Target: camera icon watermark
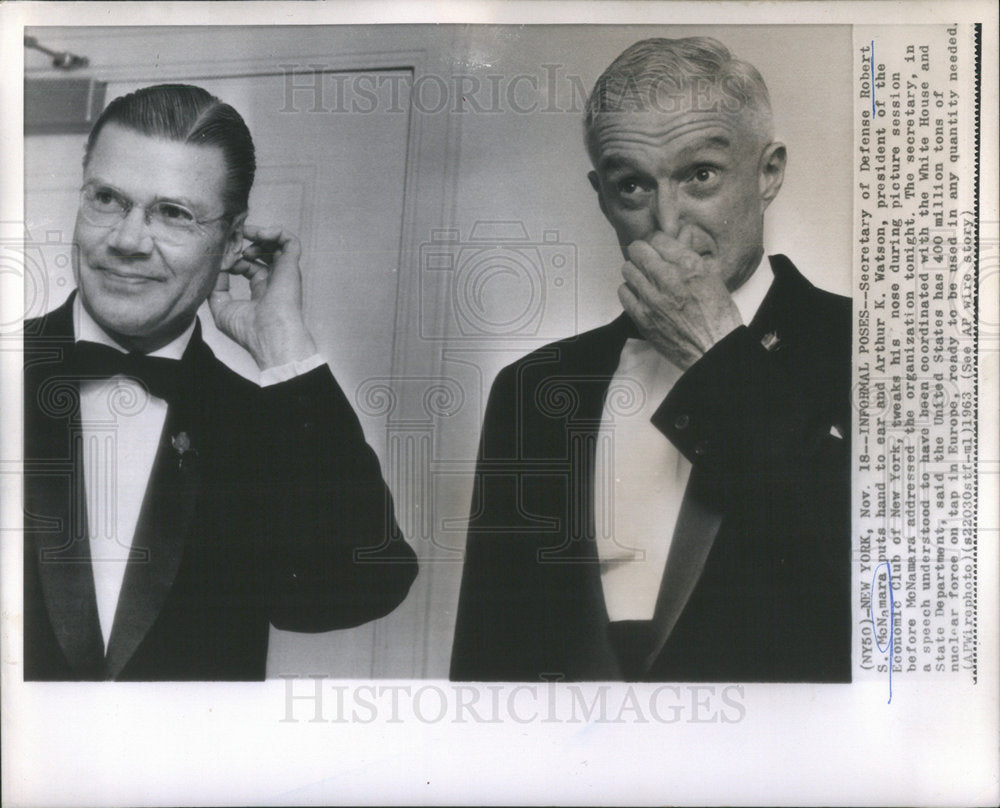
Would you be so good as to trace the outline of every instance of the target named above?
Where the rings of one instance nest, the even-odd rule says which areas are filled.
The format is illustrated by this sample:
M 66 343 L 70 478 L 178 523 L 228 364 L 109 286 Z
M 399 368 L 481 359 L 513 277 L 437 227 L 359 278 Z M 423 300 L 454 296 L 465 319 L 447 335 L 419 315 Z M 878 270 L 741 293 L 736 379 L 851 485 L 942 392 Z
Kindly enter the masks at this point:
M 420 336 L 428 340 L 481 339 L 553 339 L 576 331 L 578 307 L 577 282 L 578 263 L 576 245 L 562 242 L 556 230 L 544 230 L 540 239 L 531 239 L 524 223 L 517 221 L 480 221 L 474 225 L 468 237 L 463 239 L 457 229 L 432 230 L 430 240 L 420 245 Z
M 54 285 L 64 286 L 71 282 L 74 246 L 70 237 L 58 230 L 46 231 L 43 236 L 34 238 L 23 223 L 0 223 L 0 292 L 6 301 L 16 300 L 19 292 L 17 284 L 23 284 L 23 306 L 7 308 L 0 323 L 0 336 L 20 335 L 23 321 L 41 316 L 50 308 L 50 299 Z

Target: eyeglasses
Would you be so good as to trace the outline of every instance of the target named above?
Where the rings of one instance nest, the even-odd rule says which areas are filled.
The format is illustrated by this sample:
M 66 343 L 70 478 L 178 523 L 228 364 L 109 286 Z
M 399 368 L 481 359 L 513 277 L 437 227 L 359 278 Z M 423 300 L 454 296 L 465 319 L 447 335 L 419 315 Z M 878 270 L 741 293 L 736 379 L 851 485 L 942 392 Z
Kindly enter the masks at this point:
M 163 243 L 183 244 L 205 233 L 205 226 L 227 218 L 227 214 L 208 219 L 200 219 L 188 208 L 178 203 L 160 200 L 145 206 L 139 205 L 116 190 L 105 186 L 86 185 L 81 189 L 80 212 L 87 222 L 98 227 L 113 228 L 125 219 L 134 207 L 143 208 L 145 215 L 144 219 L 152 237 Z

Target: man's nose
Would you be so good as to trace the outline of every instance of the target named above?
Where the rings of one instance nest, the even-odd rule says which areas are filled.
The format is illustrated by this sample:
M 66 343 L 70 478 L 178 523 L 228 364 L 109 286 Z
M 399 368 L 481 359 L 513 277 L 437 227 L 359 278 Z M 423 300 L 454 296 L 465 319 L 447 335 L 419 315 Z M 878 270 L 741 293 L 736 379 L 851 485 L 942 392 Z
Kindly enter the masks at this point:
M 654 215 L 656 220 L 657 229 L 672 238 L 677 238 L 681 225 L 681 213 L 677 190 L 672 184 L 663 183 L 658 186 L 657 190 Z
M 126 255 L 148 255 L 152 250 L 152 244 L 153 240 L 146 219 L 146 209 L 134 205 L 112 230 L 108 240 L 109 246 L 119 253 Z

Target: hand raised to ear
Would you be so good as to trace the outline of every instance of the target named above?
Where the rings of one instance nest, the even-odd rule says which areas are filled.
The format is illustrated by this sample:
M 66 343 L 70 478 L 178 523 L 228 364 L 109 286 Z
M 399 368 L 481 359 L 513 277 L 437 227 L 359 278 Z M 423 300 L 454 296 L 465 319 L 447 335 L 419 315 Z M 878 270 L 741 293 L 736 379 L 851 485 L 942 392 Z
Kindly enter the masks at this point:
M 243 229 L 244 237 L 252 242 L 232 266 L 219 274 L 215 289 L 209 297 L 210 308 L 219 329 L 249 352 L 262 370 L 309 357 L 317 352 L 316 345 L 304 322 L 302 307 L 301 271 L 299 265 L 301 250 L 297 237 L 279 227 L 262 227 L 245 223 Z M 251 300 L 234 300 L 229 291 L 229 274 L 239 274 L 249 278 Z

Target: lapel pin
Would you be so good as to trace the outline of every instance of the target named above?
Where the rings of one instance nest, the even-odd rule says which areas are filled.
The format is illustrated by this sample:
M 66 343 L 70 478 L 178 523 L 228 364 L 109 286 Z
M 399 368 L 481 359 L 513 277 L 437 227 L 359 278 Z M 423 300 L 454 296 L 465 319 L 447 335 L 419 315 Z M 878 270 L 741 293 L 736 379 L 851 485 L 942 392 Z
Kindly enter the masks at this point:
M 178 455 L 178 468 L 183 469 L 186 461 L 194 457 L 198 454 L 192 445 L 191 439 L 185 431 L 180 431 L 176 436 L 171 437 L 171 445 Z
M 780 339 L 775 331 L 771 331 L 764 335 L 761 341 L 762 346 L 769 352 L 777 350 L 780 346 Z

